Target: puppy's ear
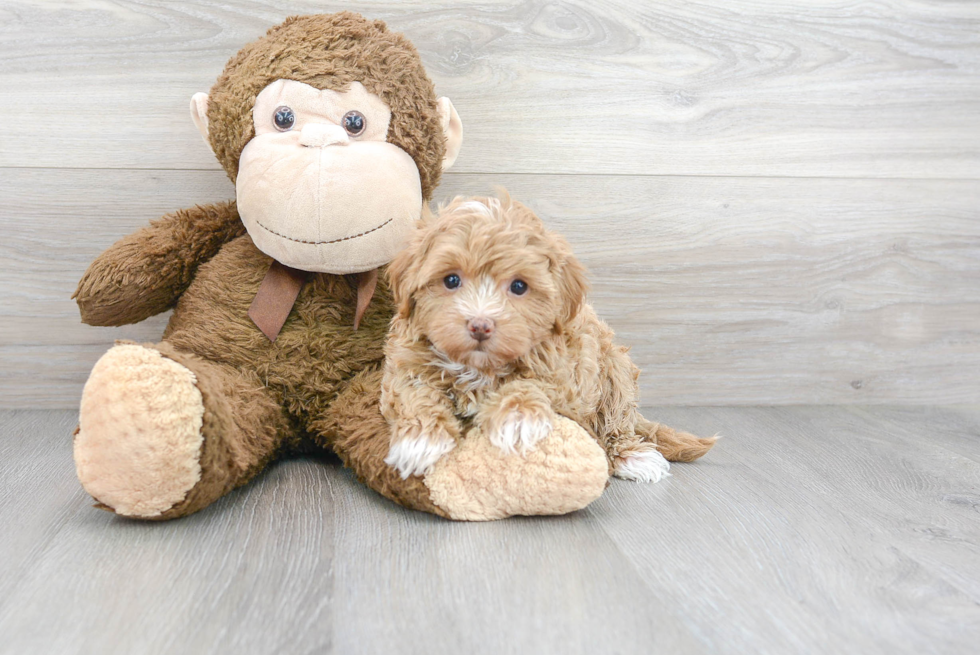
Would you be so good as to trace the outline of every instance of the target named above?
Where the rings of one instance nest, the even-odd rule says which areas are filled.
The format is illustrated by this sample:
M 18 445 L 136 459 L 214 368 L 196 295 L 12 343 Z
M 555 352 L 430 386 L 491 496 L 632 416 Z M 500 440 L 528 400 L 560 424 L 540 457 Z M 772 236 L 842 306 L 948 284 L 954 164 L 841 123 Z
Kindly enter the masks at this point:
M 578 315 L 584 302 L 589 288 L 588 273 L 586 269 L 572 253 L 570 245 L 562 238 L 556 235 L 554 245 L 557 256 L 555 260 L 555 276 L 562 303 L 562 307 L 555 326 L 557 331 L 561 332 L 566 324 Z
M 412 296 L 415 291 L 416 281 L 418 274 L 419 263 L 418 250 L 420 243 L 419 235 L 417 233 L 407 247 L 398 253 L 388 265 L 387 274 L 396 309 L 396 317 L 403 319 L 408 318 L 414 304 Z
M 387 275 L 396 309 L 396 317 L 404 319 L 409 317 L 414 306 L 414 296 L 422 287 L 425 281 L 421 279 L 421 267 L 438 231 L 433 225 L 437 217 L 426 204 L 415 231 L 407 247 L 397 253 L 387 267 Z

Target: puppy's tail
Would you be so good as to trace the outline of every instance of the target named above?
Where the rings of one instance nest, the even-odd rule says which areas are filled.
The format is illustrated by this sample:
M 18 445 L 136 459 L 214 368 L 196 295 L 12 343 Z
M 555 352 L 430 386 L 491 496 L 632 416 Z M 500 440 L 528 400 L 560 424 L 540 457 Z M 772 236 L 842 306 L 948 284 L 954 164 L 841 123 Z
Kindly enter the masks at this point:
M 669 461 L 690 462 L 700 458 L 712 448 L 719 437 L 700 438 L 692 434 L 675 430 L 667 426 L 650 421 L 640 416 L 636 426 L 636 434 L 642 437 L 644 441 L 655 444 L 663 456 Z

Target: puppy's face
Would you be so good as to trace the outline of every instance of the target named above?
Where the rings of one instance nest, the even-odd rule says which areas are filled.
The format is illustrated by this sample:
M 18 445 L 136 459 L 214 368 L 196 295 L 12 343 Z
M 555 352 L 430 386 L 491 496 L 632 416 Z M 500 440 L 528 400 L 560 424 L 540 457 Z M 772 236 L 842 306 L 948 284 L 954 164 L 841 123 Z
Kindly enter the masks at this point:
M 409 247 L 398 255 L 388 268 L 400 318 L 407 319 L 414 338 L 425 339 L 453 361 L 485 371 L 497 369 L 525 355 L 573 318 L 583 301 L 587 283 L 584 270 L 561 237 L 547 231 L 539 219 L 525 207 L 507 198 L 499 199 L 456 200 L 425 223 Z

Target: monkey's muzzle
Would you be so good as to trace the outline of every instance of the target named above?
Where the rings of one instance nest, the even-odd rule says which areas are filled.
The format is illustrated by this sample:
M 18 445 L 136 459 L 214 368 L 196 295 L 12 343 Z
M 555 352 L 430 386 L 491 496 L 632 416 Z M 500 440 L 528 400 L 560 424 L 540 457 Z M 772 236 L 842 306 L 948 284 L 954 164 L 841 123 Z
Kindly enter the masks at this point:
M 238 210 L 249 235 L 260 250 L 283 264 L 300 270 L 344 274 L 368 271 L 385 264 L 405 245 L 420 215 L 422 201 L 420 177 L 414 160 L 400 148 L 386 142 L 352 140 L 347 143 L 309 147 L 301 144 L 296 133 L 258 135 L 248 143 L 242 152 L 236 184 Z

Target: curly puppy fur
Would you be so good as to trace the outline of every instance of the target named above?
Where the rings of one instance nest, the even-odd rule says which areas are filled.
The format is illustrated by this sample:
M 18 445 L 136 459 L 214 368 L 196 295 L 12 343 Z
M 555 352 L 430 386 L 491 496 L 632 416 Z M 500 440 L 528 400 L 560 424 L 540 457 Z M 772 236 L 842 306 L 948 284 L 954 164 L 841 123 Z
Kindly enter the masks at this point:
M 605 450 L 611 473 L 628 479 L 655 481 L 667 472 L 666 460 L 688 462 L 703 456 L 716 441 L 676 431 L 643 418 L 637 408 L 639 371 L 627 355 L 627 348 L 614 344 L 614 334 L 585 301 L 587 274 L 562 237 L 546 230 L 540 218 L 504 193 L 498 198 L 456 199 L 426 219 L 409 247 L 397 256 L 387 269 L 397 311 L 387 341 L 381 407 L 393 430 L 388 462 L 404 475 L 421 474 L 454 446 L 472 423 L 487 431 L 496 445 L 507 452 L 525 451 L 549 433 L 558 413 L 584 426 Z
M 441 177 L 441 165 L 446 149 L 434 87 L 423 68 L 419 54 L 412 43 L 402 35 L 392 31 L 380 20 L 369 21 L 351 11 L 333 14 L 293 16 L 269 30 L 265 36 L 245 46 L 231 59 L 211 90 L 208 108 L 209 140 L 215 154 L 234 183 L 237 177 L 241 152 L 254 135 L 252 110 L 257 96 L 269 84 L 279 79 L 289 79 L 305 83 L 320 89 L 345 90 L 356 80 L 387 103 L 392 114 L 387 141 L 406 151 L 415 161 L 420 173 L 423 199 L 428 202 Z

